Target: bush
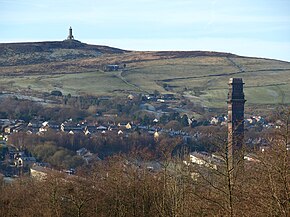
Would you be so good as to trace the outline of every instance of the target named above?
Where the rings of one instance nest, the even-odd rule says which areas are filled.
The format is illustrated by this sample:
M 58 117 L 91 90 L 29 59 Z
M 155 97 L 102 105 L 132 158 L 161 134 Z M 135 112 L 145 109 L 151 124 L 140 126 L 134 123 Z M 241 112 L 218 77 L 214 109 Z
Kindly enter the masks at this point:
M 56 90 L 52 90 L 54 91 L 51 91 L 51 95 L 54 96 L 62 96 L 63 95 L 61 91 Z

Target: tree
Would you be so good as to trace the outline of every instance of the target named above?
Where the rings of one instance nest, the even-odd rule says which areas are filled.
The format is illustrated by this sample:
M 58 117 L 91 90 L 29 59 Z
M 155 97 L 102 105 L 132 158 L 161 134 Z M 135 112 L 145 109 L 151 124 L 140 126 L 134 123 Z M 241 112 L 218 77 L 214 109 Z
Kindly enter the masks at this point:
M 157 97 L 161 94 L 160 93 L 158 90 L 154 90 L 154 93 L 153 93 L 155 97 Z
M 65 184 L 62 197 L 64 201 L 64 216 L 74 216 L 79 217 L 86 216 L 90 216 L 94 213 L 92 208 L 93 208 L 92 204 L 90 203 L 94 198 L 94 190 L 91 185 L 90 179 L 87 180 L 83 178 L 79 177 L 73 177 L 70 181 Z
M 262 205 L 264 209 L 272 216 L 289 216 L 290 210 L 290 157 L 289 153 L 290 139 L 290 108 L 284 108 L 278 111 L 280 113 L 276 118 L 282 121 L 281 128 L 275 131 L 274 134 L 268 134 L 268 141 L 270 145 L 267 149 L 262 152 L 259 152 L 258 155 L 259 164 L 255 168 L 260 171 L 259 173 L 260 179 L 258 179 L 254 185 L 259 187 L 259 191 L 255 192 L 263 199 Z
M 182 128 L 182 124 L 179 122 L 175 120 L 171 120 L 173 121 L 169 121 L 165 126 L 166 129 L 179 130 L 183 129 Z
M 186 114 L 184 114 L 181 119 L 180 121 L 183 127 L 185 127 L 189 126 L 188 117 Z
M 63 95 L 61 91 L 55 90 L 53 90 L 53 92 L 52 90 L 50 94 L 53 96 L 62 96 Z

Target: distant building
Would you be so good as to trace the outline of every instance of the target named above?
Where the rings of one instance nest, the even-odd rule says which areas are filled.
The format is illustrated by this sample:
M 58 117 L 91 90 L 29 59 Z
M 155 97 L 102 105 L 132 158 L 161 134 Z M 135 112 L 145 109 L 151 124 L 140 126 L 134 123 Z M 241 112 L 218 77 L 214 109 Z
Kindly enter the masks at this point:
M 132 125 L 129 123 L 126 124 L 126 129 L 128 130 L 132 129 Z
M 159 140 L 159 135 L 158 131 L 155 131 L 154 134 L 154 140 L 157 141 Z
M 189 156 L 190 158 L 190 162 L 198 165 L 202 165 L 211 169 L 217 170 L 217 166 L 220 162 L 215 158 L 207 153 L 192 152 Z
M 111 71 L 118 71 L 120 69 L 119 65 L 107 65 L 104 67 L 104 71 L 108 72 Z
M 130 94 L 126 97 L 130 100 L 133 100 L 135 98 L 133 94 Z
M 67 40 L 74 40 L 74 36 L 72 34 L 72 29 L 70 26 L 69 30 L 69 34 L 67 38 Z

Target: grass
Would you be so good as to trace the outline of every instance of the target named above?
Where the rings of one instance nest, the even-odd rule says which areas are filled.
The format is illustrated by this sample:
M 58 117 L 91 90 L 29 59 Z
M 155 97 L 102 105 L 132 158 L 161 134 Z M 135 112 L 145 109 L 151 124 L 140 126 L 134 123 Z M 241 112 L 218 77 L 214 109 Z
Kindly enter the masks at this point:
M 127 85 L 123 82 L 117 77 L 111 73 L 107 74 L 103 72 L 97 71 L 93 72 L 74 74 L 52 75 L 39 75 L 15 77 L 2 77 L 0 80 L 0 86 L 6 86 L 8 90 L 13 90 L 17 89 L 22 90 L 34 90 L 38 92 L 48 92 L 54 90 L 61 90 L 65 95 L 69 93 L 75 95 L 87 94 L 94 95 L 115 95 L 119 92 L 131 92 L 135 89 Z
M 272 60 L 245 58 L 231 58 L 236 64 L 245 70 L 246 72 L 238 72 L 241 70 L 226 58 L 222 57 L 199 57 L 197 58 L 189 58 L 152 61 L 142 63 L 138 68 L 138 64 L 125 75 L 127 80 L 149 91 L 157 90 L 163 93 L 170 92 L 181 93 L 191 100 L 208 107 L 220 108 L 225 107 L 225 102 L 227 98 L 228 85 L 227 84 L 230 77 L 242 77 L 245 83 L 245 93 L 248 105 L 270 105 L 290 103 L 290 63 Z M 162 86 L 172 87 L 165 90 Z
M 134 83 L 150 92 L 151 91 L 157 90 L 161 92 L 167 92 L 160 84 L 168 85 L 175 87 L 172 92 L 177 92 L 182 91 L 185 87 L 189 87 L 189 88 L 193 86 L 192 81 L 200 86 L 201 85 L 199 82 L 202 77 L 210 75 L 215 74 L 225 73 L 226 74 L 236 70 L 233 66 L 229 65 L 228 61 L 224 58 L 220 57 L 197 57 L 195 58 L 182 58 L 166 60 L 149 61 L 136 66 L 132 68 L 128 72 L 124 73 L 124 77 L 130 82 Z M 202 79 L 203 83 L 206 79 Z M 200 80 L 197 82 L 193 81 L 195 80 Z
M 39 92 L 48 92 L 52 90 L 59 90 L 66 94 L 70 93 L 74 95 L 88 94 L 93 95 L 123 95 L 132 92 L 153 92 L 157 90 L 162 93 L 173 93 L 188 97 L 190 100 L 208 107 L 221 108 L 225 107 L 225 102 L 227 98 L 228 85 L 227 84 L 230 77 L 242 77 L 245 83 L 245 93 L 248 105 L 273 105 L 283 103 L 290 104 L 290 63 L 279 61 L 265 59 L 251 58 L 233 58 L 229 59 L 225 57 L 195 57 L 164 59 L 156 59 L 152 53 L 144 53 L 144 61 L 137 55 L 139 59 L 128 63 L 125 72 L 105 72 L 98 70 L 92 71 L 98 64 L 98 59 L 93 59 L 83 60 L 79 65 L 74 62 L 65 65 L 66 73 L 71 72 L 74 74 L 51 74 L 46 72 L 49 68 L 42 74 L 29 75 L 21 76 L 0 76 L 0 85 L 2 89 L 11 90 L 33 90 Z M 3 72 L 14 70 L 30 70 L 37 72 L 38 66 L 34 65 L 29 68 L 29 66 L 17 67 L 2 67 Z M 134 60 L 135 54 L 126 54 L 126 57 L 119 56 L 109 57 L 110 63 L 118 62 L 119 57 L 121 63 L 124 57 L 127 60 Z M 241 73 L 241 69 L 246 70 Z M 101 60 L 105 62 L 108 60 Z

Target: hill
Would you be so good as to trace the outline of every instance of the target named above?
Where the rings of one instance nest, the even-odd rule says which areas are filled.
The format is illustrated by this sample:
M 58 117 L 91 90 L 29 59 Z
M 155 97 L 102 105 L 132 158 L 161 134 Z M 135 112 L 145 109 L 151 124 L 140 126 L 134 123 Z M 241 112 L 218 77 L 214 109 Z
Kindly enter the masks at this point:
M 228 53 L 197 51 L 171 51 L 149 52 L 129 51 L 103 46 L 85 44 L 75 40 L 66 40 L 59 42 L 17 43 L 9 44 L 0 44 L 0 89 L 7 91 L 16 91 L 34 93 L 41 93 L 53 90 L 59 90 L 66 94 L 80 95 L 84 94 L 95 95 L 125 95 L 129 93 L 152 93 L 156 91 L 163 93 L 172 93 L 180 97 L 186 97 L 198 105 L 213 108 L 224 108 L 227 95 L 227 82 L 230 77 L 242 77 L 245 82 L 245 92 L 248 105 L 263 107 L 290 103 L 290 63 L 278 60 L 244 57 Z M 109 64 L 117 64 L 121 68 L 117 71 L 105 71 L 103 67 Z
M 67 60 L 97 57 L 104 54 L 112 54 L 123 53 L 127 51 L 119 49 L 105 46 L 91 45 L 83 43 L 77 40 L 65 40 L 63 41 L 37 42 L 21 43 L 0 43 L 0 65 L 3 66 L 24 65 L 41 63 L 50 62 L 59 62 Z

